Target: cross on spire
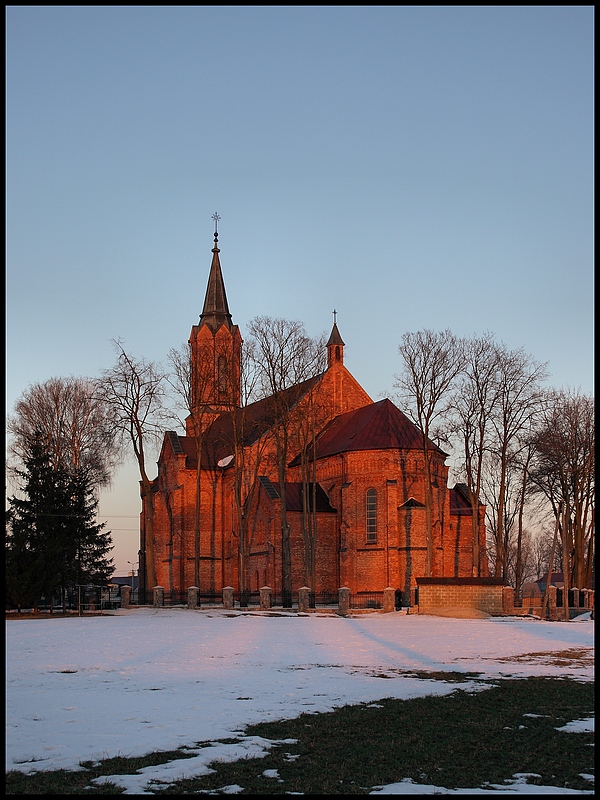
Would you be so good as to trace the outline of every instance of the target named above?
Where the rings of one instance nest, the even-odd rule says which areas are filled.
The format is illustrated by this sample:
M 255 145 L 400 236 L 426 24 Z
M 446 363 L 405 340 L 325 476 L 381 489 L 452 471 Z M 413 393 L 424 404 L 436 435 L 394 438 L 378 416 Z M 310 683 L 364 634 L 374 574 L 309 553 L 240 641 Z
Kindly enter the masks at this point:
M 218 222 L 221 218 L 216 211 L 212 216 L 213 221 L 214 219 L 215 225 L 215 234 L 219 233 L 218 232 Z
M 334 308 L 333 312 L 334 320 L 334 326 L 336 323 L 336 318 L 337 312 Z

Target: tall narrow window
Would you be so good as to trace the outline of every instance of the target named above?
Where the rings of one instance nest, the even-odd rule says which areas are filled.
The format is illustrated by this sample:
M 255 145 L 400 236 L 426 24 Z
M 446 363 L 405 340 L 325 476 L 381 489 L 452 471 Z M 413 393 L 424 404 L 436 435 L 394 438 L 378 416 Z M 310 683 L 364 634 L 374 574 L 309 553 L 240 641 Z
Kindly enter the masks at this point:
M 221 354 L 218 359 L 218 388 L 220 396 L 223 397 L 227 395 L 228 385 L 228 365 L 226 357 Z
M 366 494 L 366 543 L 376 543 L 377 539 L 377 494 L 375 489 L 369 489 Z

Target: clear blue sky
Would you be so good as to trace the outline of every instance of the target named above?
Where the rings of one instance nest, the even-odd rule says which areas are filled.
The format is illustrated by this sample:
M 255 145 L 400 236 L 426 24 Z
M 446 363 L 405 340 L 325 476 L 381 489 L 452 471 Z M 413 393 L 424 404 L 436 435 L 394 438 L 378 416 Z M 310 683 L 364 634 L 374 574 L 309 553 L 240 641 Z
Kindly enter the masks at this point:
M 346 364 L 374 399 L 390 389 L 401 366 L 397 349 L 404 331 L 449 328 L 461 336 L 491 331 L 502 341 L 549 363 L 551 385 L 593 390 L 593 6 L 457 7 L 365 6 L 11 7 L 6 8 L 7 66 L 7 411 L 28 385 L 59 375 L 95 376 L 115 361 L 110 339 L 121 338 L 131 353 L 159 361 L 186 340 L 201 311 L 210 262 L 214 211 L 219 212 L 221 259 L 230 308 L 242 331 L 256 314 L 301 319 L 313 336 L 331 329 L 333 308 L 346 346 Z M 101 505 L 120 551 L 139 510 L 136 469 L 126 467 Z M 137 559 L 136 535 L 118 564 Z

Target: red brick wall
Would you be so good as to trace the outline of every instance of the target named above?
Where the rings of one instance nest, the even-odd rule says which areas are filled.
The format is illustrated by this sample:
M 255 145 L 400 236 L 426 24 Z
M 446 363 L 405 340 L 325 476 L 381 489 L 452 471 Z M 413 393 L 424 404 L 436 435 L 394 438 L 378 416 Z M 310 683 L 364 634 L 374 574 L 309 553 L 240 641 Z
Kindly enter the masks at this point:
M 324 459 L 318 463 L 317 479 L 328 492 L 331 504 L 338 509 L 340 518 L 341 564 L 341 584 L 349 587 L 354 591 L 381 591 L 386 585 L 406 590 L 415 585 L 415 576 L 424 574 L 426 549 L 425 508 L 401 508 L 411 498 L 423 505 L 425 500 L 423 460 L 420 451 L 383 450 L 352 452 Z M 442 526 L 448 469 L 439 458 L 434 465 L 439 489 L 434 489 L 434 527 L 438 532 Z M 377 496 L 377 527 L 375 542 L 368 541 L 366 526 L 366 497 L 368 489 L 375 489 Z M 438 575 L 443 570 L 442 537 L 440 533 L 435 540 L 435 567 Z
M 339 414 L 360 408 L 373 402 L 369 396 L 343 364 L 339 362 L 333 362 L 332 366 L 326 371 L 317 389 L 319 397 L 328 397 L 330 408 L 330 419 Z

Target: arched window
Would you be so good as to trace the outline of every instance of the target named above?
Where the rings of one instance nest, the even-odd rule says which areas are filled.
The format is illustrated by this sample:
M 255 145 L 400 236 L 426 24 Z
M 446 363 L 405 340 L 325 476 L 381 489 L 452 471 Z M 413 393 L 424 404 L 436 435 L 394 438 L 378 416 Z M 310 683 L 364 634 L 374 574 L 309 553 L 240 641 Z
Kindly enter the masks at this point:
M 366 492 L 366 543 L 376 543 L 377 539 L 377 493 L 375 489 L 371 488 Z

